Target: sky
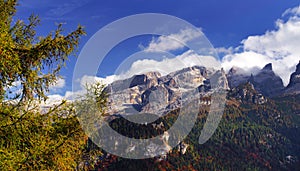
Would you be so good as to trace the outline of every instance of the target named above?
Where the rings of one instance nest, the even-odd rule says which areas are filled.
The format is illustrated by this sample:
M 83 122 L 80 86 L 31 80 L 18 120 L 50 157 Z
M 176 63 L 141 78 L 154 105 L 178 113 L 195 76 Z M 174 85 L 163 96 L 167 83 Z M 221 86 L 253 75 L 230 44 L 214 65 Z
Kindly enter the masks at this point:
M 62 23 L 66 33 L 76 29 L 78 24 L 83 25 L 87 33 L 81 40 L 77 54 L 79 54 L 86 43 L 97 31 L 116 20 L 132 15 L 144 13 L 160 13 L 174 16 L 182 19 L 190 23 L 196 27 L 201 31 L 218 54 L 222 66 L 226 71 L 233 66 L 237 66 L 250 71 L 254 68 L 261 68 L 268 63 L 272 62 L 274 71 L 282 78 L 285 85 L 287 85 L 290 75 L 295 69 L 296 64 L 300 61 L 300 48 L 296 48 L 300 43 L 300 17 L 299 0 L 254 0 L 250 1 L 232 0 L 212 0 L 208 1 L 190 0 L 150 0 L 129 0 L 125 1 L 119 0 L 60 0 L 42 1 L 20 0 L 17 13 L 14 20 L 19 19 L 26 20 L 31 13 L 35 14 L 39 16 L 41 20 L 41 24 L 37 29 L 37 35 L 44 36 L 55 29 L 58 23 Z M 181 67 L 177 60 L 192 61 L 200 57 L 185 47 L 175 43 L 171 43 L 167 36 L 147 35 L 135 37 L 127 40 L 115 46 L 115 48 L 107 54 L 106 58 L 100 66 L 97 75 L 97 79 L 108 83 L 117 78 L 116 73 L 120 71 L 120 64 L 128 64 L 122 69 L 127 69 L 127 77 L 135 73 L 135 72 L 154 65 L 159 71 L 170 72 Z M 75 57 L 70 57 L 66 67 L 61 72 L 62 78 L 51 88 L 50 97 L 54 100 L 65 97 L 66 98 L 71 94 L 72 88 L 72 80 L 74 68 L 77 60 Z M 133 54 L 141 51 L 144 53 L 154 48 L 173 53 L 173 58 L 150 60 L 135 58 L 138 60 L 129 62 L 126 59 Z M 173 38 L 178 38 L 181 42 L 186 43 L 196 38 L 198 34 L 192 30 L 183 30 L 176 33 L 172 33 Z M 96 76 L 87 75 L 82 78 L 81 83 L 90 79 Z M 196 62 L 187 65 L 200 64 Z M 169 66 L 167 70 L 165 66 Z

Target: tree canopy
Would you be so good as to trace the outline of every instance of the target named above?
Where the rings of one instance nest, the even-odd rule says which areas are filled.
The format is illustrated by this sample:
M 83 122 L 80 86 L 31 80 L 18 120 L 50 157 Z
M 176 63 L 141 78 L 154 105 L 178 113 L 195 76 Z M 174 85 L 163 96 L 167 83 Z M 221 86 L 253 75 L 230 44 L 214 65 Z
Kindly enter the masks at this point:
M 22 88 L 21 99 L 31 99 L 36 97 L 42 100 L 47 99 L 45 92 L 49 90 L 49 86 L 53 84 L 57 80 L 59 72 L 62 66 L 64 66 L 67 59 L 77 47 L 79 42 L 79 38 L 85 33 L 82 26 L 78 26 L 76 30 L 66 35 L 62 35 L 62 25 L 59 25 L 57 29 L 44 37 L 36 37 L 36 32 L 35 28 L 39 25 L 40 21 L 37 16 L 31 15 L 27 23 L 21 20 L 17 20 L 14 24 L 12 19 L 16 12 L 17 1 L 15 0 L 0 1 L 0 17 L 1 21 L 0 26 L 0 53 L 1 57 L 0 64 L 0 94 L 3 101 L 5 94 L 5 87 L 11 86 L 13 82 L 20 81 Z
M 80 161 L 84 150 L 87 139 L 77 119 L 74 109 L 74 105 L 70 102 L 64 101 L 57 105 L 52 106 L 46 110 L 41 110 L 39 102 L 47 99 L 47 92 L 50 86 L 54 84 L 60 76 L 59 74 L 60 70 L 65 64 L 68 58 L 77 48 L 81 36 L 85 34 L 82 26 L 78 26 L 77 30 L 65 35 L 62 34 L 63 29 L 61 24 L 56 30 L 43 37 L 36 37 L 36 28 L 40 22 L 39 17 L 32 15 L 27 22 L 18 19 L 15 23 L 13 19 L 16 12 L 17 0 L 2 0 L 0 3 L 0 170 L 74 170 Z M 10 87 L 14 87 L 18 81 L 21 91 L 19 92 L 11 92 Z

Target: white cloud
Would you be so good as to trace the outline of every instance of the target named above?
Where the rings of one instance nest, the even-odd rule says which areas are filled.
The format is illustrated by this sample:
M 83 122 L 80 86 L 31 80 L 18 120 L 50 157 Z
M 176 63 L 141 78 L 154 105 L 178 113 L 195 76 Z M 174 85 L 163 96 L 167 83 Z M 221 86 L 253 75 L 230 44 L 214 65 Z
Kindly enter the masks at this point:
M 179 55 L 174 58 L 166 58 L 161 61 L 151 60 L 153 59 L 148 59 L 138 60 L 133 63 L 128 71 L 120 75 L 110 76 L 111 77 L 106 77 L 106 82 L 109 82 L 115 80 L 128 78 L 134 75 L 139 74 L 146 73 L 151 71 L 155 71 L 159 72 L 163 75 L 166 75 L 170 73 L 184 68 L 193 66 L 197 65 L 202 66 L 206 66 L 207 68 L 211 68 L 220 69 L 220 62 L 215 58 L 211 56 L 202 56 L 198 54 L 193 52 L 192 50 L 189 50 Z
M 167 35 L 168 36 L 160 36 L 160 37 L 156 39 L 152 39 L 152 40 L 148 46 L 144 49 L 144 51 L 153 52 L 168 51 L 180 49 L 184 47 L 186 43 L 200 37 L 202 34 L 201 29 L 197 30 L 189 28 L 187 29 L 181 30 L 179 33 Z
M 227 69 L 232 66 L 236 66 L 241 67 L 247 70 L 253 67 L 262 67 L 268 63 L 272 63 L 274 71 L 282 78 L 285 85 L 288 85 L 290 75 L 295 69 L 296 64 L 299 62 L 300 56 L 300 26 L 299 7 L 294 7 L 296 8 L 288 9 L 283 15 L 291 14 L 287 21 L 281 19 L 277 20 L 276 25 L 276 29 L 269 31 L 262 35 L 250 36 L 246 39 L 242 41 L 243 52 L 226 55 L 223 59 L 222 66 Z
M 47 98 L 46 102 L 42 102 L 42 104 L 40 105 L 45 106 L 53 106 L 54 104 L 58 104 L 62 102 L 62 100 L 66 99 L 61 95 L 57 94 L 51 94 L 53 95 L 48 95 L 48 100 Z
M 58 79 L 57 80 L 54 84 L 49 87 L 50 90 L 57 91 L 59 89 L 60 89 L 64 88 L 66 84 L 65 79 L 60 78 Z
M 64 100 L 71 101 L 81 97 L 79 96 L 84 95 L 86 92 L 85 86 L 93 84 L 97 82 L 100 82 L 107 85 L 113 81 L 115 76 L 109 76 L 105 78 L 102 78 L 94 76 L 90 76 L 85 75 L 79 80 L 78 81 L 79 85 L 80 84 L 81 89 L 74 91 L 66 91 L 64 95 L 58 94 L 52 94 L 47 96 L 48 98 L 46 101 L 41 103 L 41 106 L 45 108 L 45 107 L 49 107 L 62 102 L 62 100 Z M 56 87 L 63 88 L 65 84 L 65 81 L 62 79 L 60 79 L 64 81 L 58 81 L 56 85 Z M 61 82 L 61 84 L 58 83 Z
M 246 51 L 248 52 L 237 53 L 229 55 L 227 55 L 223 57 L 222 66 L 227 72 L 231 67 L 236 66 L 245 70 L 250 70 L 254 67 L 258 67 L 261 68 L 266 64 L 268 63 L 269 59 L 265 56 L 261 54 L 253 52 L 254 51 Z M 261 62 L 258 62 L 259 61 Z
M 228 55 L 226 54 L 231 54 L 236 50 L 232 47 L 227 48 L 221 47 L 213 49 L 219 54 L 225 54 Z
M 282 15 L 282 17 L 289 15 L 300 15 L 300 6 L 295 6 L 297 7 L 287 9 Z
M 86 85 L 90 85 L 98 82 L 102 82 L 101 83 L 106 85 L 111 83 L 116 79 L 116 75 L 107 76 L 106 78 L 96 77 L 98 76 L 91 76 L 85 75 L 81 78 L 80 82 L 81 88 L 82 86 L 83 90 Z
M 269 31 L 262 35 L 250 36 L 241 42 L 241 46 L 234 48 L 216 48 L 216 52 L 226 54 L 222 60 L 222 66 L 225 70 L 229 70 L 232 66 L 236 66 L 252 72 L 254 68 L 261 68 L 268 63 L 272 63 L 274 71 L 282 78 L 285 85 L 288 83 L 290 75 L 295 69 L 295 67 L 299 60 L 300 54 L 300 48 L 298 47 L 300 44 L 300 16 L 299 7 L 294 7 L 296 8 L 289 9 L 282 15 L 291 15 L 287 21 L 279 20 L 276 23 L 276 29 Z M 157 71 L 164 75 L 177 70 L 196 65 L 219 69 L 220 67 L 220 62 L 215 58 L 211 56 L 202 56 L 189 50 L 173 58 L 166 58 L 160 61 L 149 59 L 144 59 L 133 62 L 130 68 L 126 72 L 119 75 L 113 75 L 102 78 L 94 76 L 83 76 L 78 82 L 83 89 L 75 92 L 68 91 L 63 95 L 51 95 L 49 98 L 49 102 L 54 102 L 60 99 L 71 99 L 76 96 L 84 93 L 84 85 L 99 82 L 108 84 L 116 80 L 125 79 L 137 74 L 145 73 L 151 71 Z M 173 34 L 166 36 L 161 36 L 157 39 L 153 39 L 147 47 L 143 49 L 146 52 L 156 52 L 177 50 L 184 47 L 184 44 L 195 39 L 201 35 L 194 30 L 186 29 L 177 34 Z

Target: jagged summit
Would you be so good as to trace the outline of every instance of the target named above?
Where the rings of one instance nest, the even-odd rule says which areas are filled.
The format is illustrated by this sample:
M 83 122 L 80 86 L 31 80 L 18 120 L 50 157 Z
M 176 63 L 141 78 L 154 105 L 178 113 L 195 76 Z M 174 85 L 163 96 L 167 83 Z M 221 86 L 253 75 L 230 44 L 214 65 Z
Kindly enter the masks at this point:
M 222 68 L 221 70 L 209 69 L 205 67 L 198 66 L 194 66 L 181 69 L 173 72 L 166 75 L 162 76 L 157 72 L 149 72 L 144 74 L 136 75 L 128 79 L 115 81 L 108 86 L 107 90 L 111 90 L 109 101 L 112 104 L 109 109 L 109 113 L 115 113 L 124 114 L 133 113 L 133 108 L 141 112 L 150 113 L 154 113 L 158 115 L 161 115 L 169 110 L 173 110 L 179 107 L 181 103 L 189 99 L 193 91 L 198 90 L 204 95 L 208 93 L 212 93 L 214 91 L 225 90 L 229 89 L 225 72 Z
M 240 84 L 240 85 L 232 89 L 229 94 L 230 94 L 230 96 L 235 98 L 237 100 L 243 103 L 250 103 L 259 104 L 263 104 L 268 101 L 267 100 L 265 97 L 256 90 L 255 91 L 254 85 L 250 82 L 249 81 L 243 84 Z
M 247 81 L 253 84 L 256 90 L 258 91 L 266 96 L 275 96 L 281 94 L 284 88 L 283 82 L 281 78 L 274 73 L 271 63 L 267 63 L 257 74 L 251 74 L 242 73 L 241 70 L 243 70 L 236 67 L 232 67 L 234 68 L 230 69 L 227 75 L 228 80 L 230 88 L 233 88 L 238 86 L 238 85 L 246 83 Z
M 232 67 L 229 71 L 227 75 L 228 83 L 231 89 L 237 87 L 238 85 L 246 83 L 247 81 L 253 84 L 256 90 L 266 96 L 271 96 L 269 97 L 285 94 L 299 94 L 300 92 L 300 60 L 299 62 L 296 66 L 295 72 L 291 74 L 290 80 L 289 84 L 285 87 L 284 87 L 282 79 L 277 75 L 276 75 L 274 71 L 271 63 L 266 64 L 258 73 L 249 75 L 245 74 L 242 73 L 240 68 L 236 67 Z
M 264 66 L 262 70 L 265 71 L 272 71 L 273 70 L 272 67 L 272 63 L 268 63 L 268 64 Z
M 293 72 L 290 78 L 290 81 L 287 87 L 286 88 L 285 93 L 288 94 L 299 94 L 300 92 L 300 60 L 299 63 L 296 65 L 296 69 L 294 73 Z
M 245 83 L 248 79 L 249 75 L 247 75 L 245 71 L 243 69 L 236 66 L 233 66 L 228 72 L 227 76 L 228 82 L 230 88 L 233 88 L 241 84 L 241 83 Z
M 272 64 L 270 63 L 266 65 L 255 75 L 251 76 L 250 75 L 249 81 L 254 85 L 255 89 L 266 96 L 276 96 L 282 93 L 284 89 L 284 85 L 282 79 L 277 75 L 275 73 L 272 69 Z
M 125 104 L 133 104 L 137 106 L 142 110 L 155 111 L 161 108 L 162 103 L 163 104 L 169 105 L 168 109 L 174 109 L 179 104 L 182 93 L 191 91 L 196 88 L 200 92 L 205 94 L 212 89 L 219 88 L 227 90 L 235 88 L 242 84 L 248 83 L 251 84 L 256 91 L 266 97 L 271 97 L 286 94 L 294 94 L 300 92 L 300 60 L 296 67 L 296 71 L 291 76 L 290 82 L 286 89 L 284 86 L 282 79 L 274 72 L 271 63 L 265 65 L 260 71 L 255 74 L 245 72 L 242 68 L 236 67 L 232 67 L 226 75 L 223 69 L 219 70 L 209 69 L 202 66 L 196 66 L 184 68 L 162 76 L 159 72 L 148 72 L 144 74 L 135 75 L 128 79 L 115 81 L 107 87 L 107 90 L 113 90 L 115 103 Z M 149 100 L 154 98 L 159 100 L 151 105 L 147 104 Z

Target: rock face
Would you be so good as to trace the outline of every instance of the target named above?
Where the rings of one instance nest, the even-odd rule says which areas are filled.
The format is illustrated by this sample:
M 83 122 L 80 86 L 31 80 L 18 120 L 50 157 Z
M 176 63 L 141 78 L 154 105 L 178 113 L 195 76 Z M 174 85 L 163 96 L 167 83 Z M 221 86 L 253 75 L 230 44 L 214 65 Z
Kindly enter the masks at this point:
M 269 63 L 256 74 L 254 75 L 248 75 L 243 72 L 240 71 L 243 69 L 232 68 L 229 72 L 227 76 L 228 77 L 229 85 L 231 89 L 236 87 L 241 84 L 245 84 L 246 82 L 250 82 L 254 87 L 257 91 L 266 96 L 269 97 L 275 96 L 280 94 L 283 92 L 284 88 L 283 82 L 281 78 L 275 74 L 272 68 L 272 64 L 270 63 Z
M 257 91 L 260 92 L 266 96 L 268 96 L 270 97 L 278 95 L 282 93 L 284 89 L 284 87 L 282 79 L 278 76 L 276 75 L 272 69 L 272 65 L 273 64 L 269 63 L 257 74 L 254 76 L 250 77 L 249 81 L 252 83 Z
M 226 75 L 223 69 L 219 70 L 208 69 L 201 66 L 188 67 L 168 74 L 164 76 L 157 72 L 149 72 L 144 74 L 136 75 L 128 79 L 116 81 L 106 87 L 110 95 L 108 109 L 109 114 L 119 114 L 126 115 L 142 113 L 153 113 L 160 116 L 170 111 L 181 107 L 181 104 L 189 98 L 193 98 L 194 94 L 190 92 L 196 90 L 200 97 L 201 104 L 208 105 L 211 103 L 209 98 L 202 98 L 208 96 L 212 92 L 219 89 L 226 90 L 231 90 L 236 94 L 233 96 L 242 101 L 252 102 L 256 104 L 262 104 L 266 102 L 265 97 L 271 97 L 279 95 L 283 93 L 290 94 L 300 93 L 300 61 L 294 73 L 291 76 L 289 85 L 285 89 L 284 87 L 282 79 L 273 72 L 272 64 L 268 64 L 254 75 L 247 74 L 243 69 L 234 66 Z M 244 85 L 248 85 L 246 89 Z
M 296 67 L 296 71 L 291 75 L 289 84 L 288 85 L 286 88 L 285 93 L 288 94 L 299 94 L 300 92 L 300 60 Z
M 230 91 L 230 97 L 234 97 L 237 100 L 243 103 L 250 103 L 259 104 L 263 104 L 267 102 L 267 99 L 260 93 L 256 91 L 253 84 L 249 82 L 248 82 L 244 84 L 241 84 L 238 86 L 234 88 Z
M 227 75 L 228 82 L 229 86 L 231 89 L 234 88 L 243 83 L 246 83 L 249 78 L 249 74 L 248 76 L 245 71 L 243 69 L 236 67 L 232 67 L 229 71 Z
M 162 77 L 159 72 L 150 72 L 145 74 L 137 75 L 127 79 L 116 81 L 109 85 L 106 89 L 109 93 L 109 106 L 108 112 L 112 114 L 123 114 L 127 115 L 141 113 L 154 113 L 160 116 L 161 115 L 171 110 L 178 109 L 183 101 L 192 96 L 191 91 L 198 91 L 200 95 L 202 93 L 204 94 L 217 89 L 223 89 L 228 90 L 229 88 L 226 75 L 223 69 L 217 71 L 199 66 L 195 66 L 176 71 Z

